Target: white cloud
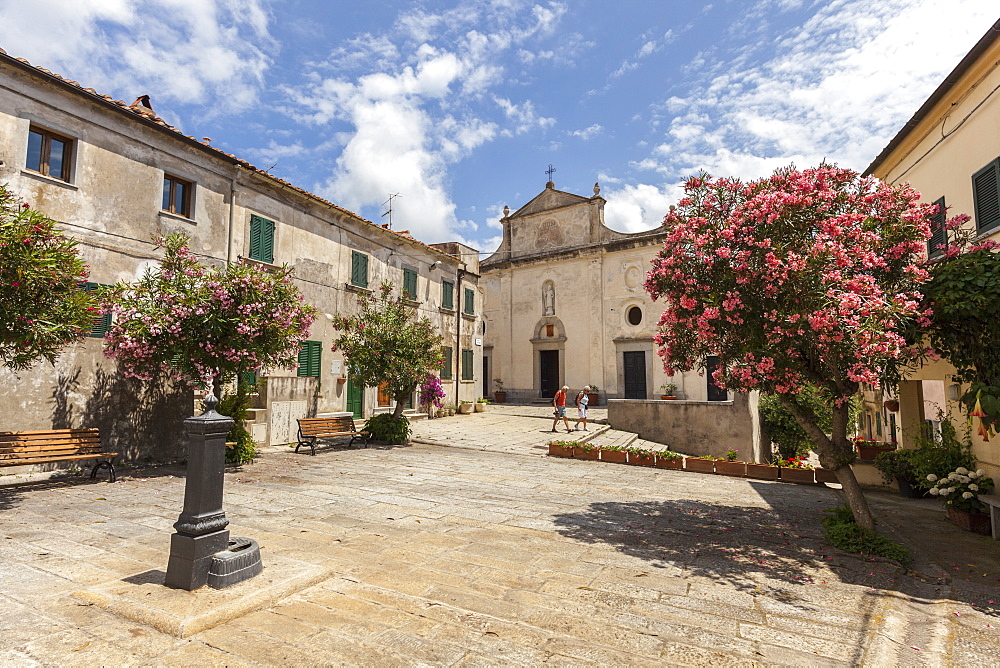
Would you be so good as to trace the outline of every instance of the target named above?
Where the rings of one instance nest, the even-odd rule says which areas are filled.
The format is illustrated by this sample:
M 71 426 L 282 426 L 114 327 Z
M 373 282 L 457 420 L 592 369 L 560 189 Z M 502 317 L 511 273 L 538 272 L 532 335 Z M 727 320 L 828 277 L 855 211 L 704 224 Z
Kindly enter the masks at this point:
M 670 186 L 660 187 L 644 184 L 637 185 L 625 185 L 614 190 L 602 191 L 601 195 L 608 201 L 605 207 L 605 221 L 607 226 L 617 231 L 633 233 L 651 229 L 660 225 L 670 206 L 678 200 L 682 193 L 680 186 Z M 611 182 L 606 176 L 601 180 Z
M 586 128 L 569 132 L 570 136 L 578 137 L 584 140 L 588 140 L 602 133 L 604 128 L 599 124 L 592 124 Z
M 506 136 L 511 136 L 524 133 L 536 127 L 545 128 L 555 124 L 555 118 L 540 116 L 535 112 L 533 103 L 529 100 L 518 105 L 503 97 L 494 97 L 494 101 L 503 111 L 505 115 L 512 123 L 511 127 L 505 129 L 500 133 Z

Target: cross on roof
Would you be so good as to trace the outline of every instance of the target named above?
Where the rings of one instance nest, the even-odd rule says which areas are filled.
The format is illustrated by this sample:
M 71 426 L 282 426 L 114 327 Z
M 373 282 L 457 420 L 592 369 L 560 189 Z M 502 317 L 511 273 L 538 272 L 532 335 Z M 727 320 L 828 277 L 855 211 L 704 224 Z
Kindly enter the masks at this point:
M 552 175 L 556 170 L 551 163 L 550 163 L 546 172 L 549 181 L 552 181 Z

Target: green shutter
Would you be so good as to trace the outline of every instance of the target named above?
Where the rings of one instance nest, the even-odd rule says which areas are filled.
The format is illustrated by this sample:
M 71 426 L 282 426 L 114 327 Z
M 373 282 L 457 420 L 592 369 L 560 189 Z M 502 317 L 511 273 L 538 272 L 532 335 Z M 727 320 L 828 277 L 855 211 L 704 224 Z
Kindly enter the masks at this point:
M 404 269 L 404 295 L 410 299 L 416 299 L 417 295 L 417 274 L 415 270 L 409 269 Z
M 273 263 L 274 238 L 275 225 L 274 222 L 260 216 L 252 215 L 250 229 L 250 258 L 256 260 L 268 263 Z
M 935 257 L 942 254 L 943 250 L 937 247 L 947 244 L 947 240 L 945 198 L 941 197 L 933 203 L 939 207 L 937 211 L 929 220 L 932 235 L 928 242 L 928 257 Z
M 472 315 L 475 313 L 474 302 L 475 293 L 473 289 L 465 288 L 465 301 L 464 312 L 467 314 Z
M 462 365 L 461 374 L 462 380 L 474 380 L 474 371 L 473 367 L 474 363 L 474 355 L 473 350 L 462 350 Z
M 1000 225 L 1000 157 L 973 175 L 974 208 L 976 221 L 976 228 L 978 232 L 988 231 Z
M 447 281 L 442 281 L 442 307 L 448 309 L 454 309 L 454 283 Z
M 453 377 L 452 371 L 453 365 L 453 349 L 450 347 L 444 347 L 443 349 L 444 361 L 441 370 L 440 376 L 442 380 L 451 380 Z
M 110 311 L 106 311 L 94 319 L 92 329 L 88 336 L 94 338 L 104 338 L 106 334 L 110 329 L 112 322 L 112 315 Z M 93 292 L 99 288 L 108 286 L 92 282 L 84 282 L 80 287 L 86 292 Z
M 368 288 L 368 255 L 352 250 L 351 284 L 358 287 Z
M 320 377 L 320 371 L 322 348 L 322 343 L 318 341 L 304 341 L 298 354 L 298 364 L 297 375 L 300 377 Z

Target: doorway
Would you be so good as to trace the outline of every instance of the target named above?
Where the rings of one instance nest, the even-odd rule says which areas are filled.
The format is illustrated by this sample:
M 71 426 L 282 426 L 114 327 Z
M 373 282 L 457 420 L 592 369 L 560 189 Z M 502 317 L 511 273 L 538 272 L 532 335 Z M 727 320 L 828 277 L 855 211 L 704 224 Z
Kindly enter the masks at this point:
M 353 378 L 349 378 L 347 383 L 346 398 L 346 411 L 351 412 L 354 418 L 359 419 L 363 417 L 363 387 L 356 384 Z
M 489 364 L 490 358 L 484 355 L 483 358 L 482 387 L 482 397 L 487 398 L 490 396 L 490 388 L 491 384 L 489 370 Z
M 629 399 L 647 399 L 646 380 L 645 351 L 630 351 L 623 354 L 624 388 L 624 398 Z
M 728 400 L 728 394 L 726 390 L 718 386 L 713 380 L 713 374 L 719 367 L 719 358 L 716 356 L 709 356 L 706 361 L 707 395 L 708 401 L 724 401 Z
M 540 389 L 542 398 L 549 398 L 554 397 L 556 392 L 559 387 L 559 350 L 541 350 L 539 354 Z

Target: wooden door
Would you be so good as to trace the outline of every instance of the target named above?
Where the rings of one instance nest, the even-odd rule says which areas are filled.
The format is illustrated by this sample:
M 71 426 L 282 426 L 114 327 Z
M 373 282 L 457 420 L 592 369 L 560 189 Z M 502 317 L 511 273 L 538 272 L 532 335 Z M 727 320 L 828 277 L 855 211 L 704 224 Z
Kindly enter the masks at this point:
M 645 355 L 645 351 L 630 351 L 623 354 L 624 388 L 624 398 L 629 399 L 647 399 Z

